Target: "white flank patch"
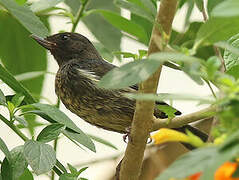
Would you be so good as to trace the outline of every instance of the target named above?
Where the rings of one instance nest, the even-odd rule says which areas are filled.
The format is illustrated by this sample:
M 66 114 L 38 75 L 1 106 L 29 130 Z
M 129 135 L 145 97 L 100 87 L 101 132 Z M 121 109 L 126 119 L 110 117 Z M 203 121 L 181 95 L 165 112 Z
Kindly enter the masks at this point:
M 100 77 L 96 75 L 94 74 L 96 73 L 83 69 L 77 69 L 81 74 L 95 82 L 98 82 L 100 79 Z

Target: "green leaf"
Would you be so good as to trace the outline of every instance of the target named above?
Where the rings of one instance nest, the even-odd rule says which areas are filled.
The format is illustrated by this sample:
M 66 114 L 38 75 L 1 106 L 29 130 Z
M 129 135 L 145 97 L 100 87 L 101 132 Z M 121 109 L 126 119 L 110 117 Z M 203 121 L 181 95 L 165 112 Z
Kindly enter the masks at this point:
M 15 115 L 13 119 L 17 121 L 25 127 L 29 126 L 28 125 L 28 122 L 22 117 L 16 116 Z
M 1 165 L 1 172 L 2 180 L 12 180 L 12 170 L 9 162 L 5 157 Z
M 1 90 L 0 88 L 0 105 L 5 105 L 6 107 L 6 99 L 2 91 Z
M 14 95 L 14 97 L 12 99 L 12 103 L 13 103 L 15 107 L 17 107 L 21 104 L 24 99 L 24 95 L 20 94 L 18 94 Z
M 204 7 L 204 1 L 202 0 L 194 0 L 196 5 L 197 5 L 198 9 L 202 12 Z
M 239 48 L 238 50 L 239 46 L 239 34 L 236 35 L 232 37 L 228 40 L 228 44 L 226 44 L 227 49 L 224 52 L 224 53 L 223 57 L 225 62 L 226 68 L 228 70 L 229 70 L 235 66 L 239 64 L 239 53 L 238 55 Z
M 121 16 L 116 13 L 110 11 L 104 10 L 92 10 L 92 12 L 97 13 L 99 13 L 104 16 L 104 18 L 108 21 L 114 26 L 121 30 L 134 36 L 140 40 L 138 41 L 144 42 L 148 42 L 148 38 L 146 33 L 144 29 L 139 25 Z
M 226 0 L 219 4 L 215 7 L 213 9 L 211 13 L 212 16 L 215 17 L 230 17 L 239 16 L 239 11 L 238 13 L 239 5 L 239 1 L 237 0 Z
M 116 150 L 118 150 L 117 147 L 108 141 L 105 140 L 99 137 L 89 134 L 87 134 L 91 139 L 102 144 L 103 144 Z
M 176 112 L 178 111 L 174 108 L 170 106 L 160 105 L 156 105 L 157 108 L 168 116 L 169 119 L 171 119 L 175 117 L 176 116 L 175 113 Z
M 22 5 L 28 1 L 26 0 L 14 0 L 20 5 Z
M 113 26 L 102 17 L 97 14 L 87 14 L 87 12 L 86 13 L 82 20 L 87 27 L 100 43 L 104 45 L 105 48 L 112 52 L 113 51 L 119 51 L 120 49 L 121 39 L 122 35 L 121 31 Z M 106 9 L 120 14 L 120 9 L 116 7 L 113 3 L 113 0 L 90 0 L 87 6 L 87 11 L 94 9 Z M 77 9 L 76 6 L 75 4 L 74 8 Z M 78 10 L 79 8 L 81 6 L 78 6 Z M 76 0 L 72 0 L 70 1 L 74 1 Z M 114 41 L 111 40 L 114 39 Z
M 123 58 L 133 58 L 134 60 L 137 59 L 138 59 L 138 58 L 137 54 L 135 54 L 128 52 L 123 52 L 117 51 L 115 52 L 114 53 L 114 54 L 119 55 L 123 55 Z
M 96 152 L 95 146 L 91 139 L 86 135 L 82 133 L 77 133 L 71 130 L 66 129 L 66 130 L 63 131 L 63 134 L 70 139 L 79 143 L 91 150 L 91 151 Z
M 33 34 L 37 35 L 41 37 L 45 37 L 49 34 L 48 31 L 48 30 L 36 15 L 31 11 L 27 5 L 23 5 L 21 6 L 17 4 L 14 0 L 0 0 L 0 4 L 1 4 L 17 19 L 27 30 Z
M 42 130 L 37 137 L 37 141 L 46 143 L 51 141 L 57 139 L 59 135 L 65 128 L 66 127 L 62 124 L 56 123 L 49 125 Z
M 78 178 L 71 174 L 67 173 L 61 175 L 60 176 L 59 180 L 77 180 Z
M 201 45 L 207 45 L 212 44 L 219 41 L 223 41 L 227 40 L 234 35 L 238 33 L 239 26 L 239 22 L 237 17 L 235 18 L 213 18 L 209 19 L 206 23 L 202 25 L 198 31 L 196 39 L 194 45 L 194 49 L 196 49 Z
M 40 72 L 38 71 L 45 72 L 47 68 L 47 58 L 45 49 L 39 46 L 29 37 L 30 33 L 15 20 L 15 19 L 8 15 L 4 15 L 4 13 L 0 13 L 0 19 L 1 23 L 0 28 L 0 34 L 6 34 L 1 38 L 0 51 L 0 57 L 5 68 L 9 71 L 15 76 L 20 75 L 21 79 L 17 79 L 19 77 L 14 77 L 18 80 L 25 79 L 23 85 L 31 92 L 37 95 L 40 95 L 42 88 L 44 78 L 43 76 L 39 77 L 35 76 L 35 78 L 33 79 L 26 80 L 27 76 L 31 76 L 33 78 L 35 71 Z M 8 50 L 10 49 L 15 53 L 9 53 Z M 46 19 L 43 20 L 46 22 Z M 29 73 L 30 74 L 25 74 L 25 73 Z M 30 73 L 29 72 L 33 72 L 34 73 Z
M 67 116 L 66 117 L 65 113 L 64 113 L 54 106 L 46 104 L 37 103 L 33 104 L 32 104 L 35 108 L 39 109 L 55 121 L 61 124 L 63 124 L 67 127 L 81 134 L 84 134 L 82 130 L 76 126 L 74 122 Z
M 72 175 L 75 175 L 73 176 L 78 177 L 79 174 L 78 173 L 77 169 L 70 164 L 68 162 L 67 164 Z
M 88 167 L 84 167 L 82 168 L 77 172 L 81 174 L 83 172 L 87 169 L 88 169 Z
M 211 14 L 211 12 L 215 6 L 216 6 L 222 2 L 226 0 L 210 0 L 208 1 L 207 2 L 207 9 L 210 16 Z
M 97 50 L 98 52 L 99 50 L 100 55 L 106 60 L 110 62 L 112 62 L 114 57 L 112 53 L 107 49 L 105 48 L 103 44 L 94 42 L 95 43 L 93 43 L 95 47 Z
M 114 89 L 118 89 L 128 87 L 128 86 L 136 84 L 142 81 L 147 79 L 150 75 L 154 73 L 162 63 L 157 61 L 145 60 L 138 60 L 140 61 L 136 61 L 128 63 L 118 68 L 115 68 L 109 72 L 99 81 L 98 86 L 103 88 Z
M 32 173 L 27 169 L 26 168 L 24 172 L 19 179 L 20 180 L 34 180 Z
M 22 93 L 25 97 L 26 102 L 29 103 L 34 103 L 35 101 L 34 99 L 26 88 L 19 82 L 12 76 L 14 75 L 11 75 L 0 63 L 0 79 L 4 82 L 15 91 L 18 93 Z
M 0 149 L 4 154 L 9 162 L 11 161 L 11 155 L 8 149 L 6 144 L 5 143 L 2 139 L 1 137 L 0 140 Z
M 35 141 L 31 140 L 27 141 L 26 141 L 24 145 L 24 152 L 23 150 L 24 156 L 25 156 L 28 163 L 36 174 L 39 175 L 45 173 L 49 171 L 53 168 L 56 163 L 56 155 L 54 150 L 50 145 Z
M 173 53 L 159 52 L 161 53 L 156 53 L 149 56 L 147 60 L 142 60 L 131 62 L 122 66 L 118 68 L 115 68 L 106 74 L 98 83 L 99 87 L 113 89 L 118 89 L 128 87 L 132 85 L 136 84 L 145 80 L 158 69 L 158 67 L 167 61 L 181 62 L 188 63 L 193 65 L 194 62 L 197 63 L 201 61 L 199 58 L 197 58 L 179 53 Z
M 210 147 L 206 148 L 200 148 L 185 154 L 175 161 L 174 161 L 172 165 L 171 165 L 158 177 L 154 180 L 164 180 L 174 178 L 184 178 L 196 173 L 201 172 L 207 167 L 210 161 L 214 158 L 217 151 L 217 149 L 213 147 Z
M 239 70 L 239 65 L 236 65 L 231 68 L 232 69 L 227 70 L 227 72 L 226 73 L 232 76 L 236 79 L 238 79 L 239 77 L 239 72 L 238 74 Z
M 26 160 L 24 155 L 23 154 L 23 146 L 19 146 L 17 147 L 12 150 L 11 149 L 10 155 L 11 153 L 11 159 L 10 163 L 12 171 L 12 174 L 13 180 L 18 179 L 20 178 L 18 177 L 21 177 L 28 165 L 27 161 Z
M 74 15 L 76 15 L 78 10 L 79 10 L 81 3 L 79 0 L 64 0 L 64 3 L 68 6 L 70 7 L 71 11 L 73 14 Z
M 39 0 L 37 1 L 32 3 L 32 6 L 31 4 L 30 9 L 34 12 L 38 12 L 46 10 L 56 6 L 58 4 L 64 1 L 65 0 L 49 0 L 51 1 L 47 0 Z
M 145 10 L 145 9 L 139 6 L 137 6 L 134 4 L 128 1 L 122 0 L 116 0 L 114 1 L 116 5 L 120 7 L 128 10 L 132 13 L 144 18 L 148 20 L 153 23 L 154 21 L 154 16 L 152 15 L 153 14 L 146 11 Z
M 140 93 L 135 94 L 131 94 L 127 93 L 129 94 L 125 94 L 126 97 L 139 100 L 144 100 L 157 101 L 174 100 L 194 101 L 200 101 L 201 103 L 210 104 L 214 102 L 214 99 L 212 97 L 208 97 L 204 98 L 196 95 L 190 94 L 170 94 L 166 93 L 152 94 L 146 94 L 148 93 L 142 94 L 138 94 Z

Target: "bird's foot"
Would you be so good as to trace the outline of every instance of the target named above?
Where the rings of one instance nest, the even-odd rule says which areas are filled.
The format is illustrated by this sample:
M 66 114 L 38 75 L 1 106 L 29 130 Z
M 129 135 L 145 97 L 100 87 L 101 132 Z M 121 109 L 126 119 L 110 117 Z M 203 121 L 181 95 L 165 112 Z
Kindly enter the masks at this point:
M 127 143 L 132 141 L 131 137 L 130 136 L 131 126 L 128 127 L 124 130 L 126 130 L 126 134 L 124 136 L 123 134 L 123 139 L 125 143 Z M 128 138 L 128 142 L 127 141 Z
M 123 134 L 123 139 L 125 143 L 132 142 L 132 139 L 130 135 L 131 127 L 131 126 L 128 127 L 124 130 L 126 130 L 126 134 L 124 136 Z M 147 140 L 147 144 L 148 144 L 152 143 L 152 139 L 149 135 L 149 138 Z M 128 142 L 127 140 L 128 138 Z

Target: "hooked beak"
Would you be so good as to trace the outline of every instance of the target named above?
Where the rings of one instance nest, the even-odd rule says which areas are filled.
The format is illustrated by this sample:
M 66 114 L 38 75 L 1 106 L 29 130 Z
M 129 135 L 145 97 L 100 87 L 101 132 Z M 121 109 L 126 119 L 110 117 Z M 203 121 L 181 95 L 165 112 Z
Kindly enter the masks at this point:
M 40 45 L 49 50 L 51 50 L 55 48 L 56 47 L 56 43 L 48 41 L 49 40 L 44 39 L 33 34 L 31 35 L 30 36 L 30 37 L 37 41 Z

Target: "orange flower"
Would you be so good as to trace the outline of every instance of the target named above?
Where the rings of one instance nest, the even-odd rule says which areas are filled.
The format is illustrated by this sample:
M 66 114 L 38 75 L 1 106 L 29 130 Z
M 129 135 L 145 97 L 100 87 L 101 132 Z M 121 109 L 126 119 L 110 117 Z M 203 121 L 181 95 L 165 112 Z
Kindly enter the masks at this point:
M 237 178 L 235 178 L 231 177 L 237 168 L 238 167 L 238 163 L 232 162 L 226 162 L 221 166 L 219 167 L 215 173 L 214 178 L 216 180 L 239 180 L 238 176 Z
M 200 176 L 201 176 L 201 172 L 197 173 L 196 173 L 188 177 L 188 180 L 199 180 Z

